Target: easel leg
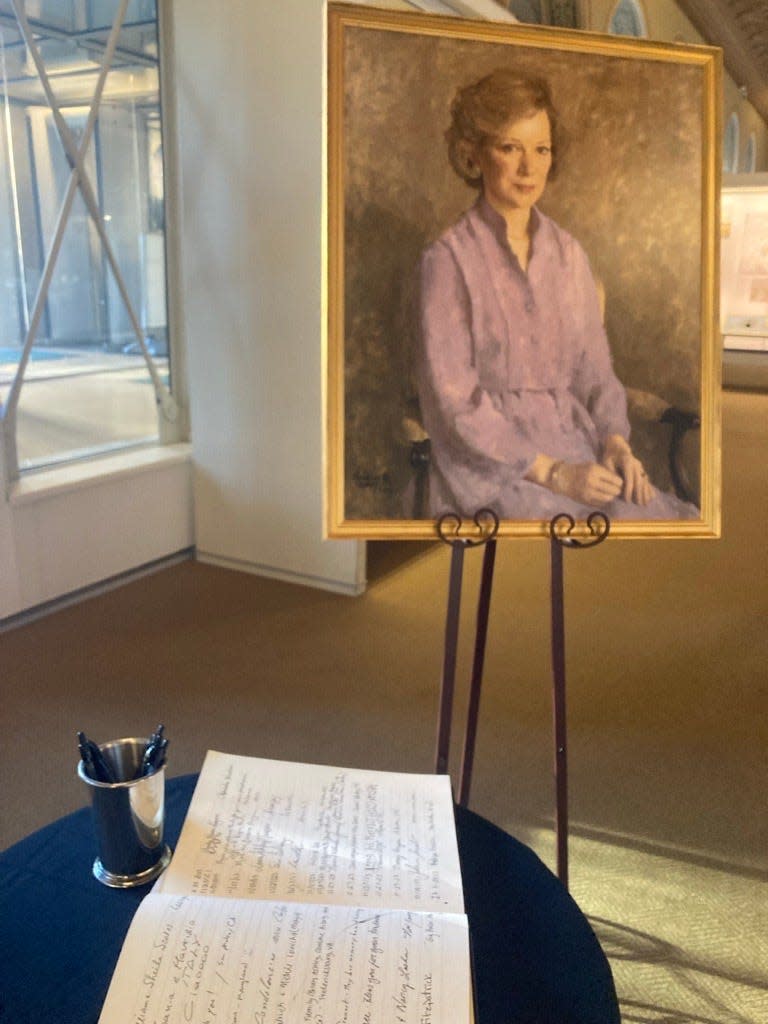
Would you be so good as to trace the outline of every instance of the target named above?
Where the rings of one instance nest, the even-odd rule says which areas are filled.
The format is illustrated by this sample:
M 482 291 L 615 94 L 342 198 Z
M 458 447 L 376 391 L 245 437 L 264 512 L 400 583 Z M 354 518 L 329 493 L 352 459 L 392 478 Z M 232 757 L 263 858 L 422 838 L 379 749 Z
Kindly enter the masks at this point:
M 573 517 L 567 513 L 559 513 L 550 522 L 551 581 L 551 624 L 553 676 L 554 764 L 556 791 L 557 874 L 564 886 L 568 889 L 568 814 L 567 747 L 565 644 L 563 563 L 563 547 L 582 549 L 594 547 L 606 540 L 610 531 L 610 520 L 605 513 L 597 510 L 590 513 L 587 518 L 588 536 L 580 538 L 572 535 L 575 525 Z
M 435 774 L 447 774 L 454 692 L 459 631 L 459 620 L 465 544 L 459 540 L 451 544 L 452 549 L 448 601 L 446 621 L 444 656 L 435 765 Z
M 482 573 L 478 603 L 475 645 L 468 708 L 468 712 L 462 761 L 458 802 L 462 807 L 468 804 L 474 756 L 482 679 L 487 636 L 496 548 L 496 539 L 487 543 L 484 553 Z
M 568 797 L 567 774 L 567 737 L 565 659 L 563 562 L 562 546 L 553 535 L 551 542 L 551 616 L 553 684 L 554 748 L 554 764 L 556 795 L 556 819 L 557 875 L 564 886 L 568 888 Z

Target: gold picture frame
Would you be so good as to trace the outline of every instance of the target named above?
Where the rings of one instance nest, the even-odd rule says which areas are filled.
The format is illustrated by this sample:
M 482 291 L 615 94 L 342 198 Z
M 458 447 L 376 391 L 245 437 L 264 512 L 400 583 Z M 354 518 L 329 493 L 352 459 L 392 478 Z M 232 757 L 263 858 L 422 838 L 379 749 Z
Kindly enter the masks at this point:
M 465 420 L 423 422 L 424 388 L 439 378 L 420 340 L 432 322 L 417 268 L 424 253 L 471 209 L 476 194 L 449 164 L 445 136 L 456 91 L 504 67 L 546 79 L 565 134 L 554 149 L 562 166 L 542 197 L 537 223 L 553 223 L 579 242 L 594 276 L 614 375 L 625 392 L 634 454 L 647 469 L 660 504 L 625 503 L 626 515 L 610 516 L 612 534 L 624 537 L 718 537 L 720 532 L 720 339 L 718 315 L 721 53 L 713 47 L 675 45 L 568 30 L 485 22 L 332 3 L 328 5 L 326 346 L 325 350 L 325 535 L 332 538 L 417 539 L 436 537 L 436 517 L 450 510 L 463 519 L 489 505 L 500 517 L 499 536 L 548 536 L 551 513 L 573 507 L 554 483 L 565 459 L 546 460 L 548 478 L 530 481 L 495 451 L 465 447 Z M 450 312 L 451 287 L 436 291 L 448 322 L 472 334 L 462 366 L 482 362 L 479 313 Z M 515 418 L 480 373 L 480 382 L 463 404 Z M 559 377 L 552 393 L 571 402 L 577 387 Z M 500 481 L 511 481 L 509 494 L 533 494 L 531 501 L 503 497 Z M 542 388 L 550 378 L 530 368 L 531 388 Z M 467 488 L 456 508 L 453 470 Z M 571 306 L 560 324 L 587 320 Z M 516 377 L 508 382 L 516 402 L 525 386 Z M 544 343 L 560 352 L 560 335 L 551 330 Z M 593 416 L 594 389 L 578 399 Z M 520 412 L 520 437 L 530 428 Z

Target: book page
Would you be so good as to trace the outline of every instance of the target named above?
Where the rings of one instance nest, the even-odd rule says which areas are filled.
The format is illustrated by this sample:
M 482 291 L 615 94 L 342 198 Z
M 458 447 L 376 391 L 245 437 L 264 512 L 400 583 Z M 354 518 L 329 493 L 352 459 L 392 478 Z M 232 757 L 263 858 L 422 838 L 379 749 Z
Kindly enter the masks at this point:
M 164 892 L 256 899 L 272 899 L 463 913 L 463 898 L 449 777 L 380 772 L 259 759 L 208 751 L 171 865 L 154 887 Z
M 140 905 L 130 929 L 98 1024 L 149 1024 L 153 1022 L 196 1024 L 211 1022 L 270 1024 L 466 1024 L 471 1018 L 467 920 L 464 916 L 322 905 L 177 896 L 153 891 Z

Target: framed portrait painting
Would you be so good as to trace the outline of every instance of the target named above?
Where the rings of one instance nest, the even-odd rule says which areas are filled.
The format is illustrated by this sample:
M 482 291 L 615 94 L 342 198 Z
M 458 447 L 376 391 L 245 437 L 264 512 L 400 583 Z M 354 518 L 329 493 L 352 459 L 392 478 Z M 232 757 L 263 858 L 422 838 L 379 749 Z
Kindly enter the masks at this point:
M 444 513 L 469 521 L 481 509 L 490 509 L 500 521 L 500 536 L 547 536 L 552 517 L 564 513 L 583 524 L 594 510 L 609 518 L 612 533 L 627 537 L 715 537 L 720 529 L 720 341 L 717 305 L 721 64 L 720 51 L 539 27 L 491 23 L 333 3 L 328 6 L 327 181 L 326 533 L 329 537 L 430 538 Z

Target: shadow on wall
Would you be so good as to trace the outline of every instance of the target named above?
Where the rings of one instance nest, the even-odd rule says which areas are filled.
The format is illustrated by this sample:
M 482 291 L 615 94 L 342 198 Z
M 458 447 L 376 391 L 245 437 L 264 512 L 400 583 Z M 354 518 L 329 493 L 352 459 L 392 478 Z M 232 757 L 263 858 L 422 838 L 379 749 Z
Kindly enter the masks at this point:
M 396 519 L 410 516 L 414 476 L 411 460 L 411 440 L 406 423 L 420 420 L 414 377 L 414 306 L 417 263 L 428 238 L 414 224 L 382 207 L 366 201 L 359 191 L 353 189 L 346 199 L 347 245 L 345 255 L 346 306 L 345 311 L 345 452 L 346 510 L 350 518 L 371 519 Z

